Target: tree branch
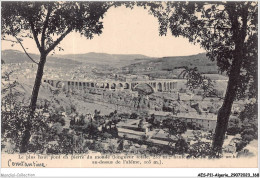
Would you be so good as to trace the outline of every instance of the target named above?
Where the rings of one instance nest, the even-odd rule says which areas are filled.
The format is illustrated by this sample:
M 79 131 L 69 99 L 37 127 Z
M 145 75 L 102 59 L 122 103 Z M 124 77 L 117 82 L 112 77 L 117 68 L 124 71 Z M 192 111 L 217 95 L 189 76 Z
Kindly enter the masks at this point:
M 39 49 L 40 52 L 44 52 L 43 51 L 40 45 L 36 32 L 34 28 L 34 25 L 32 21 L 30 19 L 29 21 L 31 28 L 34 38 L 35 41 L 38 49 Z
M 17 41 L 6 39 L 2 38 L 1 40 L 7 41 L 11 42 L 18 43 Z
M 72 27 L 68 28 L 66 32 L 61 35 L 50 47 L 46 50 L 46 55 L 51 51 L 62 41 L 64 37 L 72 31 Z
M 38 65 L 38 63 L 28 54 L 21 41 L 14 35 L 13 35 L 16 39 L 18 41 L 15 41 L 7 39 L 1 39 L 3 40 L 12 42 L 17 43 L 19 43 L 23 50 L 30 60 Z
M 21 41 L 15 36 L 14 36 L 23 49 L 25 53 L 31 61 L 37 64 L 39 64 L 33 59 L 32 58 L 32 57 L 28 54 Z
M 51 7 L 49 4 L 48 9 L 48 10 L 46 18 L 44 22 L 43 31 L 42 30 L 41 41 L 41 45 L 43 50 L 45 50 L 45 43 L 44 45 L 45 38 L 45 34 L 48 24 L 49 19 L 51 12 Z

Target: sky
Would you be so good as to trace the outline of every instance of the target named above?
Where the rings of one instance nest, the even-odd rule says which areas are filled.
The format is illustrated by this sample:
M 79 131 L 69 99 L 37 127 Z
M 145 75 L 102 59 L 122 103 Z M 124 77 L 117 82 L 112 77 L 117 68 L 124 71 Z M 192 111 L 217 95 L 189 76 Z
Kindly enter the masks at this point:
M 156 18 L 149 14 L 147 10 L 145 10 L 141 7 L 137 7 L 132 10 L 124 7 L 110 8 L 103 19 L 104 28 L 102 35 L 97 35 L 91 40 L 87 39 L 83 36 L 81 36 L 77 33 L 73 32 L 66 36 L 60 45 L 65 50 L 60 52 L 56 49 L 56 54 L 66 54 L 96 52 L 114 54 L 141 54 L 152 57 L 175 56 L 183 56 L 196 54 L 205 52 L 200 46 L 189 43 L 188 40 L 181 37 L 177 38 L 168 33 L 167 36 L 159 36 L 159 26 Z M 28 40 L 24 40 L 23 43 L 28 52 L 39 54 L 34 41 Z M 2 50 L 10 49 L 23 50 L 18 44 L 11 48 L 11 42 L 2 41 Z

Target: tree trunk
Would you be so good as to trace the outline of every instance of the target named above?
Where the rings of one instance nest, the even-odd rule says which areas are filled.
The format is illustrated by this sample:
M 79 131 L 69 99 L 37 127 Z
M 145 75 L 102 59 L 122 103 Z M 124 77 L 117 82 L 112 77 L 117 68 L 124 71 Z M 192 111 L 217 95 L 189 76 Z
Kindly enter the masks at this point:
M 243 49 L 242 51 L 243 44 L 237 44 L 234 53 L 234 59 L 232 64 L 231 67 L 227 89 L 223 104 L 218 113 L 217 120 L 217 124 L 213 141 L 213 151 L 218 155 L 222 150 L 223 142 L 224 144 L 225 134 L 228 126 L 229 116 L 230 116 L 233 103 L 236 97 L 237 89 L 238 84 L 240 75 L 241 68 L 243 56 Z
M 32 93 L 31 101 L 30 105 L 31 111 L 31 113 L 35 113 L 34 112 L 36 108 L 36 104 L 37 100 L 40 87 L 43 74 L 44 67 L 46 60 L 46 56 L 45 54 L 41 54 L 40 61 L 38 65 L 38 68 L 36 76 L 34 85 Z
M 234 57 L 230 68 L 229 79 L 227 88 L 226 93 L 223 104 L 218 113 L 217 119 L 217 123 L 213 140 L 213 152 L 217 157 L 222 151 L 222 147 L 224 142 L 225 136 L 227 130 L 229 118 L 231 113 L 232 106 L 235 99 L 236 98 L 237 88 L 239 81 L 242 64 L 243 58 L 245 54 L 244 53 L 244 47 L 246 34 L 247 18 L 247 9 L 243 9 L 245 10 L 242 16 L 242 20 L 243 24 L 241 30 L 239 27 L 239 23 L 237 14 L 234 10 L 234 9 L 236 9 L 231 7 L 229 11 L 229 15 L 231 18 L 233 33 L 233 39 L 235 46 L 235 50 L 234 48 L 233 55 Z
M 31 130 L 32 124 L 31 126 L 31 121 L 33 118 L 34 112 L 35 112 L 38 95 L 40 87 L 43 74 L 44 67 L 46 60 L 46 56 L 45 54 L 41 54 L 40 61 L 38 65 L 37 73 L 36 76 L 32 93 L 30 107 L 30 114 L 26 121 L 25 130 L 23 134 L 22 140 L 21 142 L 20 153 L 24 153 L 27 152 L 28 148 L 29 141 L 31 136 Z
M 232 105 L 235 98 L 236 90 L 237 83 L 236 80 L 231 80 L 231 77 L 228 82 L 228 85 L 226 93 L 223 104 L 218 113 L 217 119 L 217 123 L 215 131 L 215 133 L 213 141 L 213 152 L 217 155 L 221 153 L 223 144 L 224 143 L 225 135 L 228 125 L 229 117 L 231 113 Z

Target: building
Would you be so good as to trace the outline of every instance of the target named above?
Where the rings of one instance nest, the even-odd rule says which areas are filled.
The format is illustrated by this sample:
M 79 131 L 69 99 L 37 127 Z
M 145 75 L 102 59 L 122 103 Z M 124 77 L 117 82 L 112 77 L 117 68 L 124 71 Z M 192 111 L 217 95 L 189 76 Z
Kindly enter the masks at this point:
M 154 111 L 152 111 L 148 114 L 154 114 L 155 119 L 158 120 L 163 120 L 167 118 L 179 119 L 180 120 L 187 123 L 187 124 L 189 123 L 194 125 L 202 130 L 207 131 L 212 131 L 212 133 L 215 129 L 217 121 L 217 115 L 208 113 L 209 114 L 204 114 L 200 115 L 195 112 L 184 113 L 180 113 L 176 115 L 174 115 L 170 112 Z

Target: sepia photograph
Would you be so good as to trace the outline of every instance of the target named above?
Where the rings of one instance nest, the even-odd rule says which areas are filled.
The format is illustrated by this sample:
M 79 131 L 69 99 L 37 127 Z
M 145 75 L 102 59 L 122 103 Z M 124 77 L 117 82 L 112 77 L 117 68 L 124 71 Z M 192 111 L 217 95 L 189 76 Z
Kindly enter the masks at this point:
M 258 168 L 258 20 L 258 1 L 253 1 L 1 1 L 1 168 L 8 168 Z M 230 173 L 229 177 L 259 177 L 259 173 L 241 173 L 239 175 Z M 224 175 L 208 174 L 205 171 L 193 176 L 204 177 L 224 177 Z M 10 176 L 8 173 L 1 176 Z

